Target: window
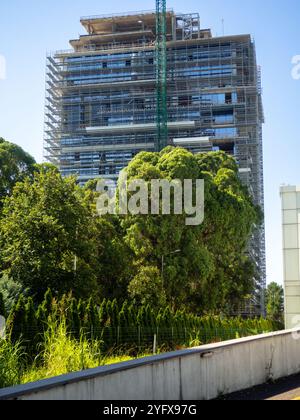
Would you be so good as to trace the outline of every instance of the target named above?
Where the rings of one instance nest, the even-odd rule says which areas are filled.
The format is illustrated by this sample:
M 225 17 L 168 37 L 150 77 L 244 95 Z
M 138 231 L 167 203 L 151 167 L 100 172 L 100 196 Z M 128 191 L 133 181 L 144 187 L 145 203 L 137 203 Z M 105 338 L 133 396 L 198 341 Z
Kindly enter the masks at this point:
M 234 121 L 233 110 L 229 111 L 217 111 L 213 113 L 213 115 L 214 123 L 219 124 L 232 124 Z
M 99 158 L 101 162 L 106 162 L 106 153 L 99 153 Z
M 232 102 L 232 93 L 226 93 L 225 96 L 225 100 L 226 104 L 231 104 Z

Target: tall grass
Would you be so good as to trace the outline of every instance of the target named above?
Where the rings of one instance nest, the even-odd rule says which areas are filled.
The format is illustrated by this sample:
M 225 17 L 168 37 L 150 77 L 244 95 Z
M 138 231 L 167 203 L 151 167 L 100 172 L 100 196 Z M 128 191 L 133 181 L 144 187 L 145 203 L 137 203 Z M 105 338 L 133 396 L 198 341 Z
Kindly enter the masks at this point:
M 122 361 L 130 360 L 130 357 L 124 356 L 118 358 L 112 357 L 107 359 L 100 351 L 101 347 L 101 343 L 97 340 L 88 340 L 82 333 L 79 341 L 69 334 L 67 330 L 66 322 L 63 320 L 59 323 L 50 320 L 48 329 L 44 335 L 44 341 L 43 348 L 33 364 L 21 378 L 21 383 L 26 383 L 74 372 L 97 367 L 106 364 L 116 363 Z
M 36 360 L 28 372 L 22 377 L 22 382 L 34 381 L 39 379 L 52 377 L 96 367 L 101 363 L 100 344 L 98 341 L 93 341 L 85 339 L 82 335 L 79 341 L 74 339 L 67 331 L 66 322 L 63 320 L 57 324 L 51 321 L 49 322 L 49 326 L 44 335 L 44 342 L 41 351 Z
M 20 383 L 22 374 L 21 368 L 22 354 L 22 350 L 21 346 L 19 342 L 13 344 L 8 340 L 0 339 L 0 388 L 12 386 Z

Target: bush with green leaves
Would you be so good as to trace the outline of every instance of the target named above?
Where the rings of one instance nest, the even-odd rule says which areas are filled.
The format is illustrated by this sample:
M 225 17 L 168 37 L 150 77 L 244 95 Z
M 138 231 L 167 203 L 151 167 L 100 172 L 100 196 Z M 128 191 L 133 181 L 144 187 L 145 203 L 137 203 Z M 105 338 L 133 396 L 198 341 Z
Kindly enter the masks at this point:
M 275 322 L 278 322 L 284 325 L 284 291 L 283 287 L 275 282 L 271 282 L 268 286 L 265 293 L 266 297 L 267 318 Z

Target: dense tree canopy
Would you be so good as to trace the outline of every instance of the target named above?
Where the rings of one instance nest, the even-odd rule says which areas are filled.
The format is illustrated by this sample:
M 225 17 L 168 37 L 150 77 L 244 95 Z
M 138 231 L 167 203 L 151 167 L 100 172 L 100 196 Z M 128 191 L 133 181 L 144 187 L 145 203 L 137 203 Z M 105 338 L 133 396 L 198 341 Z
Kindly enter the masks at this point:
M 102 297 L 112 299 L 116 298 L 121 301 L 127 297 L 127 289 L 129 280 L 132 276 L 134 271 L 132 265 L 133 261 L 131 251 L 124 241 L 123 235 L 123 231 L 120 225 L 120 221 L 117 216 L 108 216 L 95 219 L 95 239 L 96 256 L 95 273 L 97 280 L 98 293 Z
M 253 263 L 245 253 L 252 230 L 259 221 L 260 212 L 253 204 L 250 196 L 238 177 L 238 168 L 234 159 L 223 152 L 194 155 L 184 149 L 168 147 L 159 154 L 143 152 L 136 156 L 129 165 L 126 172 L 129 181 L 133 179 L 141 179 L 150 180 L 154 178 L 171 180 L 178 179 L 205 179 L 205 213 L 204 224 L 197 226 L 186 226 L 185 215 L 157 216 L 129 216 L 124 219 L 125 241 L 134 253 L 137 272 L 145 272 L 145 266 L 155 267 L 163 273 L 163 285 L 167 300 L 175 307 L 184 306 L 196 311 L 218 311 L 234 304 L 254 290 L 255 271 Z M 145 285 L 144 274 L 134 278 L 134 288 L 130 285 L 130 290 L 144 289 Z M 138 286 L 139 278 L 143 285 Z
M 3 216 L 0 228 L 0 233 L 2 265 L 9 277 L 22 284 L 23 288 L 29 288 L 32 294 L 38 298 L 42 298 L 48 287 L 57 292 L 64 292 L 72 289 L 77 293 L 87 294 L 96 289 L 96 282 L 93 270 L 91 268 L 95 252 L 93 252 L 94 236 L 92 216 L 84 199 L 84 193 L 73 178 L 63 179 L 57 171 L 48 169 L 36 172 L 33 180 L 27 178 L 22 182 L 16 185 L 12 195 L 5 200 L 3 210 Z
M 234 158 L 220 152 L 194 155 L 184 149 L 168 147 L 160 153 L 141 152 L 131 162 L 125 172 L 128 180 L 143 179 L 150 183 L 152 179 L 182 180 L 205 179 L 205 213 L 204 222 L 197 226 L 189 226 L 186 222 L 187 214 L 176 214 L 171 204 L 171 215 L 108 215 L 100 217 L 96 212 L 96 199 L 99 194 L 95 190 L 95 181 L 90 182 L 83 188 L 77 185 L 75 178 L 63 178 L 53 165 L 34 165 L 34 161 L 25 155 L 27 161 L 11 179 L 1 172 L 0 180 L 5 196 L 0 224 L 0 268 L 8 282 L 3 291 L 13 302 L 20 287 L 39 302 L 49 287 L 53 293 L 62 294 L 72 290 L 76 297 L 116 298 L 120 301 L 131 299 L 138 304 L 157 306 L 169 305 L 174 309 L 186 308 L 198 313 L 230 311 L 234 305 L 254 290 L 256 273 L 252 262 L 245 252 L 253 230 L 259 222 L 260 214 L 239 179 L 237 166 Z
M 20 147 L 12 143 L 6 141 L 2 138 L 0 138 L 0 204 L 1 206 L 1 201 L 6 195 L 10 194 L 16 182 L 21 181 L 23 178 L 34 170 L 35 160 L 27 153 Z

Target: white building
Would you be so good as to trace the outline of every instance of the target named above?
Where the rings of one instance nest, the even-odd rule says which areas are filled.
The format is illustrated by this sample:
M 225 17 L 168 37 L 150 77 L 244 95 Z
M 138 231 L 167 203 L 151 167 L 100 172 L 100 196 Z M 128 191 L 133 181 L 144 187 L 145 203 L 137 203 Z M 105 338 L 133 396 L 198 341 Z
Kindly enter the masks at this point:
M 282 204 L 283 241 L 284 272 L 285 292 L 285 320 L 286 328 L 290 329 L 300 325 L 300 187 L 292 186 L 285 186 L 280 189 Z

